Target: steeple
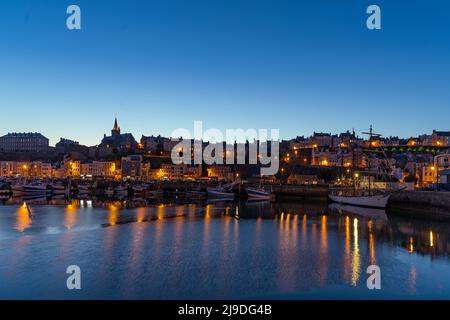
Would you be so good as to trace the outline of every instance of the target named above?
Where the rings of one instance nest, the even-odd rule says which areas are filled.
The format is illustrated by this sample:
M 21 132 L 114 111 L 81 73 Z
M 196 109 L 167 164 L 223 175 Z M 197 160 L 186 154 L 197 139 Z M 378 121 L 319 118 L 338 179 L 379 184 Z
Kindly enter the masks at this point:
M 115 117 L 115 120 L 113 129 L 111 131 L 112 135 L 116 134 L 120 134 L 120 127 L 118 125 L 117 117 Z

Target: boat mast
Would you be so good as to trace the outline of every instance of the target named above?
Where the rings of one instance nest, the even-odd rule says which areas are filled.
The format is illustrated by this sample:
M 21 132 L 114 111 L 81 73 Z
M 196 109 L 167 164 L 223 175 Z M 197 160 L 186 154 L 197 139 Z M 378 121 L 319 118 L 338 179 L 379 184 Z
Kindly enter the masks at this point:
M 371 124 L 370 127 L 369 132 L 363 132 L 363 134 L 365 134 L 369 135 L 369 147 L 370 149 L 370 145 L 372 137 L 377 137 L 377 138 L 381 137 L 381 134 L 373 133 L 373 128 Z M 369 190 L 369 197 L 371 194 L 371 170 L 370 157 L 368 157 L 368 162 L 369 176 L 368 174 L 369 180 L 368 188 Z

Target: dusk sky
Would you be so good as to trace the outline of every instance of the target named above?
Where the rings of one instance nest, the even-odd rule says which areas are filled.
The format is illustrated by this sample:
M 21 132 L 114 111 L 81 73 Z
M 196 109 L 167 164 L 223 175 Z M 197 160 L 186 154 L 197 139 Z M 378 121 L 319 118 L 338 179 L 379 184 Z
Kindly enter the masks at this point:
M 262 0 L 161 0 L 157 1 L 5 0 L 0 4 L 0 136 L 10 132 L 40 132 L 49 138 L 52 146 L 62 137 L 76 140 L 88 145 L 98 144 L 105 133 L 109 134 L 116 113 L 123 132 L 131 132 L 137 140 L 143 135 L 160 134 L 169 136 L 175 128 L 192 129 L 194 120 L 203 120 L 205 128 L 279 128 L 282 139 L 319 131 L 337 133 L 354 128 L 359 134 L 372 124 L 378 133 L 407 137 L 437 130 L 450 130 L 450 1 L 312 0 L 308 1 Z M 66 27 L 66 7 L 71 4 L 80 5 L 82 12 L 82 31 L 69 31 Z M 380 5 L 382 12 L 382 30 L 369 31 L 366 27 L 366 7 L 371 4 Z

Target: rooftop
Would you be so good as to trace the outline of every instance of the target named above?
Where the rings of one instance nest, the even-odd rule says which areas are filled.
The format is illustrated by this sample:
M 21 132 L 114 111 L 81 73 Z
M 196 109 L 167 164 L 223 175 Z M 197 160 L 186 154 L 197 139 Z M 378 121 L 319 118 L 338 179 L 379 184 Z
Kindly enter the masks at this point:
M 7 137 L 24 138 L 43 138 L 48 140 L 47 138 L 40 133 L 35 132 L 35 133 L 30 132 L 28 133 L 8 133 L 7 135 L 0 137 L 3 138 Z
M 434 133 L 438 136 L 450 136 L 450 131 L 434 131 Z

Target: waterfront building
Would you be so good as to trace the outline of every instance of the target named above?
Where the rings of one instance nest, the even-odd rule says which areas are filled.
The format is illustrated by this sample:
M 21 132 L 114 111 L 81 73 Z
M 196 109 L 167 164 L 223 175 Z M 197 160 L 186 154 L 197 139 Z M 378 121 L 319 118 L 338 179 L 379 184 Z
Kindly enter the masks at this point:
M 52 178 L 58 179 L 62 179 L 66 177 L 66 169 L 62 163 L 54 163 L 52 166 Z
M 177 165 L 169 163 L 162 164 L 158 174 L 158 178 L 164 180 L 192 180 L 201 177 L 202 171 L 202 165 L 193 165 L 181 164 Z
M 98 177 L 115 178 L 116 174 L 116 163 L 113 161 L 93 161 L 92 168 L 92 174 L 94 177 Z
M 94 176 L 93 171 L 94 173 L 93 166 L 92 160 L 91 162 L 83 163 L 81 165 L 81 170 L 80 175 L 83 177 L 92 177 Z
M 5 161 L 0 164 L 1 170 L 1 175 L 5 177 L 30 177 L 31 175 L 31 166 L 30 162 L 24 161 Z
M 28 173 L 27 173 L 29 177 L 42 178 L 51 178 L 52 176 L 52 170 L 51 163 L 43 162 L 39 161 L 35 161 L 28 164 L 27 165 L 28 169 Z
M 9 152 L 43 152 L 48 150 L 49 146 L 49 139 L 45 137 L 39 133 L 8 133 L 7 135 L 0 137 L 0 151 Z
M 79 160 L 65 159 L 63 163 L 64 172 L 64 176 L 67 177 L 79 177 L 81 174 L 81 164 Z
M 106 178 L 112 179 L 116 177 L 117 167 L 115 161 L 90 161 L 81 164 L 81 176 L 87 177 Z
M 5 177 L 23 177 L 44 178 L 48 178 L 52 177 L 51 163 L 39 161 L 0 161 L 0 176 Z
M 142 176 L 142 156 L 140 155 L 131 155 L 126 157 L 122 157 L 121 164 L 122 178 L 138 178 Z
M 233 181 L 234 177 L 234 175 L 230 166 L 222 165 L 214 165 L 216 166 L 211 166 L 207 168 L 207 172 L 208 178 L 211 178 L 219 180 L 228 181 Z
M 3 177 L 12 177 L 14 172 L 14 162 L 10 161 L 0 161 L 0 176 Z

